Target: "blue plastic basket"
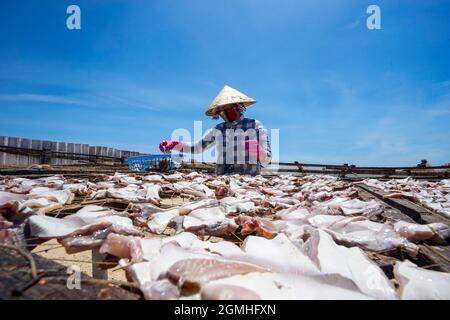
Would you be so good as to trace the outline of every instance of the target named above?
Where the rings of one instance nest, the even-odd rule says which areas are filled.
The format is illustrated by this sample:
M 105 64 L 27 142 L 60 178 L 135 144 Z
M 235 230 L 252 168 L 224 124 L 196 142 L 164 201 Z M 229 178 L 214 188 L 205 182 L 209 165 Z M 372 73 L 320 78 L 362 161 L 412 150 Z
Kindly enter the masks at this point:
M 158 171 L 160 168 L 161 160 L 167 161 L 166 167 L 168 171 L 177 169 L 182 160 L 182 156 L 173 155 L 169 154 L 159 154 L 157 155 L 151 155 L 131 157 L 127 158 L 128 168 L 133 171 L 144 172 L 153 170 Z

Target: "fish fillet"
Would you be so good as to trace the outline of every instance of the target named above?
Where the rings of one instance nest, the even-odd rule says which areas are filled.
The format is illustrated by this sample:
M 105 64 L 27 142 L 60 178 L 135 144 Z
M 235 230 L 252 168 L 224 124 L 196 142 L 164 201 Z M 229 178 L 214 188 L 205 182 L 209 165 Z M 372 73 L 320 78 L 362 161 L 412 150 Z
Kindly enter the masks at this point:
M 241 275 L 237 275 L 212 281 L 203 287 L 201 291 L 206 292 L 211 290 L 211 286 L 217 287 L 219 285 L 236 286 L 242 288 L 241 292 L 245 294 L 241 298 L 245 299 L 249 291 L 257 295 L 264 300 L 327 300 L 331 299 L 336 300 L 368 300 L 372 299 L 362 293 L 350 282 L 337 276 L 328 277 L 316 276 L 308 276 L 296 274 L 263 273 L 258 272 Z M 240 297 L 234 297 L 236 300 Z M 234 290 L 235 293 L 240 291 Z
M 48 200 L 57 202 L 61 204 L 61 205 L 70 204 L 73 200 L 75 196 L 70 190 L 56 190 L 46 187 L 37 187 L 32 189 L 29 193 L 30 197 L 37 198 L 47 198 Z
M 220 283 L 214 284 L 206 284 L 201 290 L 201 299 L 204 300 L 259 300 L 262 298 L 256 292 L 252 290 L 239 285 L 221 284 Z
M 197 259 L 184 259 L 173 264 L 167 272 L 167 278 L 179 286 L 185 291 L 191 293 L 195 293 L 199 291 L 202 285 L 216 279 L 232 276 L 238 274 L 243 274 L 253 272 L 262 272 L 267 270 L 259 266 L 243 262 L 219 260 L 215 259 Z
M 356 247 L 348 248 L 336 244 L 328 233 L 319 229 L 310 229 L 310 237 L 305 245 L 305 249 L 311 259 L 318 267 L 323 274 L 337 274 L 353 281 L 363 293 L 377 299 L 397 299 L 395 288 L 380 268 L 376 265 L 366 256 L 362 250 Z
M 404 261 L 402 262 L 397 262 L 394 268 L 394 274 L 399 286 L 399 292 L 401 299 L 410 300 L 450 300 L 450 274 L 436 271 L 428 270 L 421 268 L 409 261 Z
M 319 270 L 306 254 L 305 254 L 296 246 L 283 234 L 279 234 L 274 238 L 270 240 L 256 236 L 248 236 L 240 248 L 246 253 L 246 256 L 241 256 L 240 260 L 245 259 L 250 262 L 260 265 L 274 271 L 284 273 L 320 274 Z
M 414 242 L 419 241 L 423 241 L 433 239 L 440 242 L 444 242 L 448 238 L 450 237 L 450 228 L 446 224 L 442 223 L 434 223 L 423 225 L 401 221 L 399 221 L 394 224 L 394 228 L 396 232 L 410 241 Z

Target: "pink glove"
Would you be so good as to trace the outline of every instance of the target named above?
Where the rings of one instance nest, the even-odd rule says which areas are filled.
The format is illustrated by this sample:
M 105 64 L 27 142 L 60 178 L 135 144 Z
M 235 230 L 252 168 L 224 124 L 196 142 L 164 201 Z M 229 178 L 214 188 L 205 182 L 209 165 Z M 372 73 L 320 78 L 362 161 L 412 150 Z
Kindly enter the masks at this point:
M 183 145 L 180 141 L 166 140 L 162 140 L 159 145 L 159 149 L 163 152 L 168 152 L 172 150 L 172 149 L 177 151 L 182 152 L 183 150 Z
M 249 153 L 249 155 L 250 155 L 257 158 L 258 161 L 263 161 L 266 157 L 266 151 L 261 147 L 260 146 L 257 140 L 249 140 L 245 141 L 245 151 Z

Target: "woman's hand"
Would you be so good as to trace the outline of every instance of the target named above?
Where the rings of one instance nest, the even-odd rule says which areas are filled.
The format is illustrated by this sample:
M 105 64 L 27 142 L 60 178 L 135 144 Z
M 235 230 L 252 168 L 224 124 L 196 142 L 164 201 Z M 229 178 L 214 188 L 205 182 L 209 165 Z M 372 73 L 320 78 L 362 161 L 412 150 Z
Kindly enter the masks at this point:
M 248 140 L 246 141 L 245 142 L 245 151 L 249 153 L 249 155 L 253 156 L 253 157 L 257 158 L 257 161 L 264 161 L 264 160 L 266 157 L 266 150 L 265 150 L 261 147 L 260 146 L 257 140 Z
M 170 152 L 171 150 L 175 150 L 181 152 L 183 151 L 183 145 L 180 141 L 168 140 L 162 140 L 159 145 L 159 149 L 163 152 Z

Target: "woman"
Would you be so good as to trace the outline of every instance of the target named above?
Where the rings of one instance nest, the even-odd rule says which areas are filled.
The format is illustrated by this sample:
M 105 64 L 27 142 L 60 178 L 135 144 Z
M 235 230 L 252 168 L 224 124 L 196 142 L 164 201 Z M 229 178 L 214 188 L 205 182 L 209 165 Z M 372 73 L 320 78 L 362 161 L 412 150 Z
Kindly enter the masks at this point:
M 203 137 L 198 141 L 193 143 L 170 140 L 165 140 L 160 143 L 159 147 L 162 152 L 168 152 L 173 150 L 185 153 L 200 153 L 216 145 L 218 154 L 216 165 L 216 174 L 245 174 L 256 175 L 260 174 L 261 166 L 270 162 L 271 154 L 270 146 L 267 131 L 258 120 L 246 118 L 243 115 L 247 107 L 255 103 L 256 101 L 235 89 L 225 85 L 224 87 L 213 101 L 204 114 L 215 119 L 222 118 L 224 122 L 207 131 Z

